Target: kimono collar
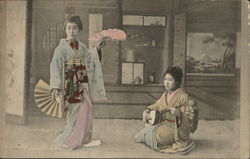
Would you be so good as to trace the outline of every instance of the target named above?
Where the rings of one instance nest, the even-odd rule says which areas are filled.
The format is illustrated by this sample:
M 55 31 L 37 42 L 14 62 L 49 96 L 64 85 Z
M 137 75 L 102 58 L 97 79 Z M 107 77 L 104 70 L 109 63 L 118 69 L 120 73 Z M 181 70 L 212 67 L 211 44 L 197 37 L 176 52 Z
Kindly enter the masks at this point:
M 79 46 L 79 42 L 77 41 L 72 42 L 70 44 L 71 48 L 78 50 Z
M 66 40 L 67 39 L 61 39 L 60 42 L 61 46 L 65 48 L 67 53 L 71 58 L 74 57 L 80 57 L 85 56 L 83 57 L 87 56 L 85 54 L 88 52 L 85 46 L 82 42 L 78 41 L 77 40 L 78 46 L 78 53 L 75 52 L 75 51 Z
M 167 99 L 167 103 L 170 103 L 171 99 L 173 98 L 176 93 L 177 92 L 181 89 L 179 88 L 177 89 L 173 92 L 170 94 L 169 90 L 168 92 L 166 92 Z

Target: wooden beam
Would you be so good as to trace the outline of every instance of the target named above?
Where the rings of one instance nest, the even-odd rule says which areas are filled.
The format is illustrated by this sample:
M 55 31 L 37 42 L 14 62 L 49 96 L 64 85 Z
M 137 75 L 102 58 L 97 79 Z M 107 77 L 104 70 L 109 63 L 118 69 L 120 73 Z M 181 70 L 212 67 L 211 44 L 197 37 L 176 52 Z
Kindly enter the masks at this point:
M 193 5 L 186 8 L 183 8 L 184 11 L 192 11 L 190 12 L 199 11 L 203 11 L 207 8 L 212 5 L 215 7 L 217 7 L 219 3 L 224 3 L 226 5 L 232 3 L 238 2 L 240 5 L 240 0 L 197 0 L 197 3 Z M 223 4 L 222 6 L 224 6 Z
M 248 8 L 248 4 L 246 1 L 242 0 L 241 9 L 241 43 L 240 41 L 241 47 L 241 78 L 241 87 L 240 85 L 241 91 L 241 95 L 240 102 L 241 100 L 240 115 L 241 118 L 240 123 L 240 158 L 249 158 L 250 154 L 249 150 L 250 144 L 250 125 L 249 127 L 250 119 L 249 115 L 250 113 L 250 106 L 249 108 L 250 102 L 250 62 L 249 64 L 250 58 L 250 54 L 248 45 L 247 45 L 250 41 L 248 34 L 249 30 L 248 29 L 248 19 L 247 14 L 249 9 Z

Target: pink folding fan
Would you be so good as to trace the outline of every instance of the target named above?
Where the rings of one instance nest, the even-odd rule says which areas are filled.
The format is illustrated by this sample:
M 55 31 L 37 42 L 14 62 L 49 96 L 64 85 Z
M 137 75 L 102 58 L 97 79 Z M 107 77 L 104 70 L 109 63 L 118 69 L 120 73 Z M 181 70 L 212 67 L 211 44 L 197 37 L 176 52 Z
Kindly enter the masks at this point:
M 98 41 L 104 38 L 108 38 L 108 39 L 110 38 L 112 40 L 126 40 L 126 36 L 125 32 L 119 29 L 106 29 L 108 30 L 104 30 L 98 33 L 97 33 L 89 38 L 88 40 L 93 41 Z

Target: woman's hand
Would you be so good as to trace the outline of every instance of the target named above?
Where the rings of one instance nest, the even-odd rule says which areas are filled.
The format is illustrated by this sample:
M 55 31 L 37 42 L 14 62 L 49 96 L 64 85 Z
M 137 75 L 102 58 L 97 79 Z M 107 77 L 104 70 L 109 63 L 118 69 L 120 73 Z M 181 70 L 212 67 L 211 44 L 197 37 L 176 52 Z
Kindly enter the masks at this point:
M 101 40 L 97 42 L 97 46 L 96 46 L 98 50 L 99 50 L 105 46 L 105 40 Z
M 151 110 L 147 109 L 143 112 L 143 122 L 147 123 L 149 119 L 149 115 L 150 111 Z
M 52 95 L 52 99 L 53 98 L 57 99 L 59 96 L 59 94 L 60 90 L 58 89 L 52 89 L 52 93 L 51 91 Z
M 170 110 L 172 114 L 180 118 L 181 116 L 181 111 L 180 110 L 175 108 L 176 107 L 170 107 Z

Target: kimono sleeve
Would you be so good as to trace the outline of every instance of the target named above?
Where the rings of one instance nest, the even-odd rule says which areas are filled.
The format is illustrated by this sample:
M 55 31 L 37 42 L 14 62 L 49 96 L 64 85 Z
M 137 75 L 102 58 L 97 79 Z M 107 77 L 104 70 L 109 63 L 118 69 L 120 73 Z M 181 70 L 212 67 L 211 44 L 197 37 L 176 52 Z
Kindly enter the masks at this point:
M 163 94 L 160 99 L 156 100 L 154 104 L 149 105 L 147 108 L 153 110 L 159 110 L 161 105 L 162 103 L 163 105 L 162 101 L 162 97 L 163 99 L 165 96 L 165 94 Z
M 194 111 L 192 107 L 193 106 L 191 106 L 187 104 L 180 109 L 182 113 L 182 116 L 180 120 L 179 121 L 178 119 L 179 123 L 177 121 L 178 134 L 177 132 L 178 136 L 179 144 L 181 143 L 185 143 L 186 144 L 189 139 L 190 127 L 192 123 L 194 115 Z M 188 95 L 186 95 L 181 98 L 182 103 L 187 103 L 188 101 Z
M 58 48 L 56 48 L 54 52 L 54 54 L 52 60 L 50 64 L 50 89 L 55 89 L 53 88 L 60 89 L 61 89 L 62 83 L 62 63 L 63 63 L 60 57 L 61 50 Z
M 88 50 L 89 54 L 90 53 L 88 57 L 86 59 L 87 67 L 89 71 L 88 72 L 89 83 L 90 89 L 90 93 L 92 97 L 93 101 L 98 101 L 107 100 L 106 96 L 106 92 L 105 90 L 103 77 L 102 68 L 98 53 L 96 48 L 93 48 Z
M 181 108 L 181 112 L 190 120 L 188 121 L 192 121 L 194 117 L 194 110 L 192 106 L 187 104 L 187 105 Z M 185 99 L 185 103 L 188 103 L 189 98 L 188 95 Z

